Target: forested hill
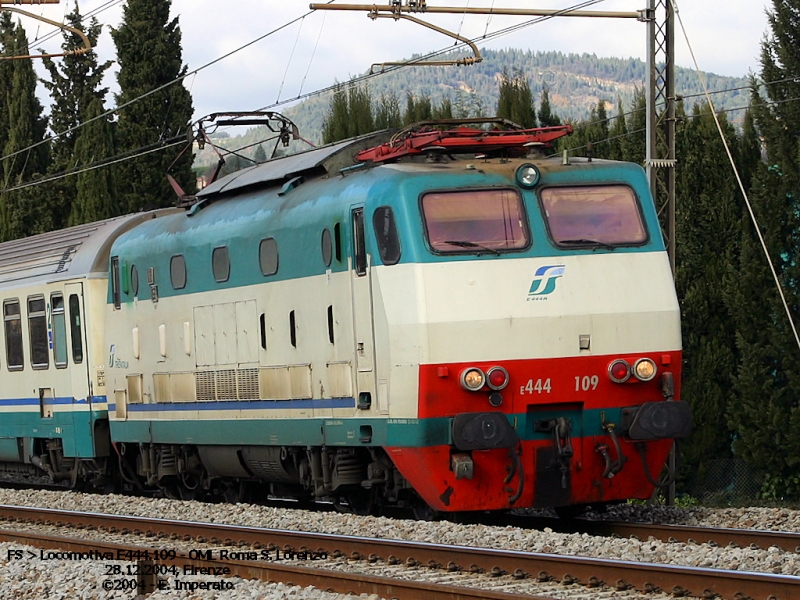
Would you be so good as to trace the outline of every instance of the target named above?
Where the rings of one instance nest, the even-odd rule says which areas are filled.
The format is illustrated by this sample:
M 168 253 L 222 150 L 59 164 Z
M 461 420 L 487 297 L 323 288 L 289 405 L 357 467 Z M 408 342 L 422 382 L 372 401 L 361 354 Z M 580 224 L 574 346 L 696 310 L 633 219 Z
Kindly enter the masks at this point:
M 428 95 L 435 106 L 444 98 L 449 98 L 456 112 L 489 115 L 495 114 L 498 94 L 498 79 L 505 69 L 511 76 L 519 69 L 528 80 L 537 106 L 544 86 L 548 87 L 552 109 L 561 119 L 574 122 L 588 119 L 591 110 L 601 100 L 605 100 L 608 116 L 619 113 L 618 103 L 622 103 L 623 111 L 630 110 L 634 91 L 645 86 L 646 66 L 640 59 L 600 58 L 593 54 L 565 54 L 558 52 L 534 52 L 515 49 L 500 50 L 482 50 L 483 62 L 467 67 L 406 67 L 369 79 L 367 85 L 374 101 L 382 94 L 395 94 L 403 107 L 408 92 L 417 96 Z M 296 122 L 303 137 L 315 143 L 320 143 L 323 122 L 331 101 L 331 94 L 311 98 L 289 109 L 278 109 Z M 687 112 L 691 111 L 693 104 L 701 101 L 702 87 L 696 73 L 690 69 L 676 68 L 676 92 L 685 98 Z M 729 120 L 740 123 L 744 112 L 749 100 L 749 92 L 746 88 L 712 95 L 715 106 L 729 110 Z M 725 77 L 704 73 L 708 89 L 713 92 L 748 86 L 748 77 Z M 245 147 L 267 137 L 264 131 L 254 130 L 246 133 L 233 130 L 229 134 L 243 137 L 224 140 L 223 144 L 229 148 Z M 198 162 L 205 165 L 215 159 L 204 152 Z

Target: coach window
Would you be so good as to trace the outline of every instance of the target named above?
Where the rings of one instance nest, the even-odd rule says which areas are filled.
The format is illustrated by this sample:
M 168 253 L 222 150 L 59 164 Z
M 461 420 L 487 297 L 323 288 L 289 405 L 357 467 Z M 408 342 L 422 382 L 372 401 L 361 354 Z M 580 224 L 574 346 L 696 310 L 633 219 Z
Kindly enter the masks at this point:
M 279 259 L 277 243 L 274 238 L 267 238 L 262 240 L 261 241 L 259 247 L 259 258 L 260 268 L 263 275 L 266 276 L 274 275 L 278 271 L 279 263 Z
M 138 299 L 139 283 L 138 271 L 135 265 L 132 265 L 130 270 L 131 292 L 132 296 Z
M 373 215 L 373 224 L 378 250 L 382 261 L 384 265 L 393 265 L 398 263 L 400 258 L 401 252 L 400 242 L 396 226 L 392 208 L 388 206 L 384 206 L 376 209 Z
M 67 362 L 66 318 L 64 299 L 62 294 L 51 294 L 51 307 L 53 338 L 53 347 L 54 361 L 56 368 L 67 368 Z
M 530 243 L 522 199 L 516 190 L 506 189 L 486 189 L 426 193 L 420 201 L 430 248 L 435 252 L 443 254 L 468 253 L 491 254 L 526 249 Z
M 321 241 L 321 252 L 323 261 L 326 267 L 330 267 L 332 261 L 333 247 L 330 230 L 328 228 L 324 228 L 322 232 Z
M 179 254 L 179 255 L 172 256 L 170 263 L 170 276 L 173 289 L 177 290 L 185 288 L 187 280 L 187 274 L 184 256 Z
M 597 247 L 597 245 L 639 245 L 645 243 L 648 238 L 638 203 L 633 191 L 630 187 L 623 185 L 589 185 L 585 186 L 552 187 L 541 190 L 540 197 L 549 232 L 556 245 L 564 247 Z
M 49 345 L 45 301 L 44 297 L 29 297 L 27 301 L 28 307 L 28 312 L 31 362 L 34 369 L 47 369 L 49 366 Z
M 80 297 L 76 294 L 71 294 L 69 298 L 69 320 L 71 343 L 73 362 L 79 365 L 83 360 L 83 352 L 82 333 L 80 309 Z
M 7 366 L 10 371 L 22 370 L 24 365 L 20 305 L 18 300 L 5 301 L 3 306 L 5 329 Z
M 119 257 L 115 256 L 111 258 L 111 274 L 112 296 L 113 304 L 115 308 L 119 309 L 121 305 L 121 290 Z
M 230 265 L 228 248 L 225 246 L 214 248 L 212 255 L 212 270 L 216 282 L 220 283 L 228 281 L 230 272 Z

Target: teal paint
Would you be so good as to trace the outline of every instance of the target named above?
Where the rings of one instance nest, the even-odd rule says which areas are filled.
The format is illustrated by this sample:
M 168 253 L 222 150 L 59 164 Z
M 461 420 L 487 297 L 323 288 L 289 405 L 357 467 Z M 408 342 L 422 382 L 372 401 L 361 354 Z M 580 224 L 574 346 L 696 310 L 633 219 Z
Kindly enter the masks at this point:
M 424 419 L 370 419 L 348 418 L 171 420 L 140 420 L 110 421 L 112 437 L 116 442 L 209 445 L 263 445 L 357 447 L 423 447 L 451 444 L 452 418 Z M 621 409 L 570 410 L 565 406 L 565 410 L 529 411 L 525 413 L 506 415 L 511 424 L 517 423 L 517 432 L 522 440 L 552 440 L 552 433 L 534 431 L 534 421 L 553 419 L 564 416 L 572 421 L 574 436 L 601 436 L 606 434 L 602 427 L 604 417 L 606 422 L 620 423 Z M 370 442 L 361 441 L 365 426 L 371 428 Z
M 634 164 L 607 162 L 583 163 L 566 166 L 548 163 L 542 170 L 542 181 L 533 191 L 517 188 L 512 177 L 480 171 L 405 172 L 379 167 L 353 173 L 343 178 L 309 180 L 281 198 L 278 186 L 221 198 L 190 217 L 183 213 L 148 220 L 123 235 L 114 243 L 111 254 L 119 257 L 127 273 L 133 264 L 138 268 L 140 299 L 149 300 L 150 290 L 146 280 L 147 269 L 154 266 L 159 298 L 322 275 L 326 272 L 320 242 L 323 228 L 333 231 L 336 222 L 342 225 L 342 261 L 333 260 L 330 268 L 333 273 L 345 271 L 352 244 L 350 232 L 350 206 L 357 204 L 366 205 L 367 249 L 375 264 L 381 264 L 371 225 L 372 212 L 379 206 L 390 205 L 395 213 L 402 250 L 400 263 L 428 263 L 544 257 L 607 253 L 602 249 L 558 249 L 549 240 L 535 191 L 545 186 L 584 183 L 624 183 L 630 185 L 640 200 L 650 240 L 642 246 L 615 248 L 615 254 L 665 251 L 656 215 L 643 170 Z M 478 188 L 499 187 L 519 189 L 525 203 L 532 243 L 526 250 L 495 255 L 456 254 L 433 255 L 425 245 L 418 198 L 427 191 L 471 187 Z M 263 277 L 259 266 L 258 249 L 260 240 L 272 236 L 278 244 L 279 268 L 275 275 Z M 228 247 L 231 265 L 229 280 L 220 284 L 214 280 L 211 263 L 213 249 L 225 243 Z M 173 290 L 170 280 L 170 258 L 178 253 L 183 255 L 187 265 L 187 280 L 184 289 Z M 131 290 L 121 295 L 124 303 L 132 303 L 133 297 Z
M 94 423 L 98 420 L 107 419 L 107 411 L 95 411 L 55 412 L 52 418 L 43 418 L 38 410 L 34 412 L 4 412 L 0 425 L 0 439 L 32 438 L 41 439 L 61 439 L 65 457 L 91 458 L 95 457 Z

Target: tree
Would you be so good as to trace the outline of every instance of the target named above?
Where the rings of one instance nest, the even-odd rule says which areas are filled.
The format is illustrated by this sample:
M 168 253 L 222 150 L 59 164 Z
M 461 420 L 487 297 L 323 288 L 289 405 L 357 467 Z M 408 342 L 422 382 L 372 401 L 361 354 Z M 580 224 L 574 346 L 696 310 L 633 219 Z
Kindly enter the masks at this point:
M 605 155 L 606 158 L 614 160 L 623 160 L 624 156 L 624 147 L 628 133 L 627 122 L 623 104 L 621 99 L 617 99 L 617 114 L 608 130 L 609 139 L 608 140 L 608 149 Z
M 371 95 L 368 86 L 360 87 L 351 82 L 347 87 L 340 84 L 336 86 L 333 97 L 323 124 L 323 143 L 330 143 L 368 133 L 375 130 L 375 121 L 373 116 Z
M 743 220 L 740 261 L 730 277 L 730 305 L 734 315 L 741 359 L 735 383 L 738 399 L 729 411 L 730 423 L 735 433 L 734 451 L 767 474 L 770 495 L 800 497 L 796 475 L 800 457 L 800 352 L 753 226 L 746 215 Z M 800 83 L 795 76 L 800 68 L 800 47 L 796 40 L 800 25 L 800 0 L 773 0 L 773 9 L 767 13 L 770 29 L 761 44 L 761 79 L 770 83 L 765 89 L 769 102 L 765 103 L 753 81 L 751 107 L 755 133 L 762 140 L 767 159 L 753 168 L 750 200 L 770 257 L 787 300 L 791 320 L 796 324 L 800 315 L 800 202 L 800 161 L 798 141 L 800 134 L 800 105 L 786 100 L 800 95 Z M 744 145 L 743 154 L 752 156 L 755 149 L 752 141 Z
M 403 122 L 398 97 L 393 93 L 381 93 L 377 103 L 374 122 L 377 130 L 399 128 Z
M 266 152 L 262 144 L 258 144 L 255 149 L 253 157 L 254 161 L 259 164 L 265 162 L 267 159 Z
M 14 61 L 8 60 L 0 60 L 0 152 L 4 149 L 8 139 L 9 122 L 8 121 L 8 103 L 10 96 L 10 88 L 12 77 L 12 67 Z M 14 24 L 11 17 L 11 13 L 0 11 L 0 54 L 5 55 L 11 55 L 14 50 Z M 3 175 L 3 166 L 0 162 L 0 175 Z M 0 189 L 6 186 L 1 185 Z
M 676 172 L 676 236 L 677 240 L 676 285 L 681 305 L 684 359 L 681 396 L 692 406 L 694 429 L 692 436 L 682 447 L 684 475 L 689 486 L 704 481 L 710 461 L 732 457 L 733 432 L 725 419 L 736 397 L 735 377 L 740 358 L 736 343 L 737 334 L 726 286 L 739 258 L 743 202 L 734 178 L 729 175 L 731 168 L 709 105 L 705 103 L 694 107 L 691 118 L 679 119 L 676 135 L 676 155 L 679 168 Z M 719 117 L 729 145 L 737 152 L 740 141 L 723 113 Z
M 181 81 L 188 69 L 182 62 L 181 33 L 177 18 L 169 20 L 171 0 L 128 0 L 124 7 L 122 23 L 118 29 L 110 29 L 116 47 L 119 66 L 118 81 L 120 93 L 116 95 L 117 106 L 124 106 L 118 113 L 118 151 L 139 153 L 150 150 L 154 151 L 120 164 L 118 182 L 123 211 L 135 211 L 145 207 L 174 205 L 176 197 L 166 178 L 168 170 L 180 149 L 160 149 L 168 142 L 186 138 L 193 110 L 191 96 Z M 186 151 L 173 166 L 170 173 L 187 193 L 192 193 L 197 185 L 192 167 L 193 155 Z
M 454 118 L 453 113 L 453 106 L 450 98 L 442 98 L 440 103 L 438 107 L 434 107 L 433 112 L 433 119 L 438 120 L 446 120 Z
M 545 127 L 558 126 L 562 124 L 560 119 L 556 114 L 552 112 L 549 95 L 549 89 L 547 85 L 544 85 L 542 91 L 540 101 L 540 108 L 538 112 L 538 119 L 541 127 Z
M 50 79 L 41 80 L 49 92 L 52 100 L 50 119 L 50 126 L 56 136 L 51 144 L 52 163 L 49 170 L 53 173 L 63 172 L 78 164 L 85 164 L 87 151 L 97 160 L 112 156 L 114 152 L 113 131 L 108 117 L 99 117 L 105 112 L 103 105 L 108 88 L 102 87 L 102 80 L 112 61 L 99 64 L 95 50 L 83 54 L 63 56 L 58 63 L 50 58 L 42 58 Z M 76 177 L 67 177 L 54 182 L 51 206 L 55 229 L 70 224 L 87 222 L 101 218 L 85 212 L 87 205 L 77 209 L 80 217 L 70 214 L 76 210 L 74 204 L 78 195 Z M 85 33 L 93 48 L 103 28 L 93 16 L 87 29 L 84 25 L 76 3 L 75 9 L 65 17 L 69 25 Z M 82 39 L 75 33 L 65 30 L 62 50 L 67 53 L 83 47 Z M 90 205 L 106 205 L 116 202 L 116 197 L 93 198 Z M 91 124 L 84 128 L 76 129 L 79 124 L 87 122 L 91 118 L 103 119 L 104 123 L 99 128 Z M 76 155 L 77 140 L 82 136 L 87 136 L 81 158 Z M 94 193 L 111 193 L 105 186 L 94 186 Z M 98 153 L 100 147 L 107 151 L 106 155 Z M 103 216 L 110 216 L 110 212 L 104 209 Z M 89 106 L 95 104 L 90 116 Z
M 375 130 L 374 120 L 372 110 L 372 99 L 368 86 L 358 86 L 351 84 L 348 90 L 349 128 L 349 133 L 348 137 L 353 137 L 369 133 Z
M 421 121 L 433 120 L 433 110 L 430 96 L 426 94 L 417 97 L 409 91 L 407 95 L 406 110 L 403 117 L 404 124 L 407 125 Z
M 516 70 L 512 77 L 508 72 L 505 68 L 500 77 L 499 94 L 496 115 L 508 119 L 526 128 L 536 127 L 536 111 L 534 105 L 532 92 L 529 83 L 520 70 Z
M 111 165 L 80 172 L 75 177 L 75 198 L 72 204 L 68 222 L 69 226 L 105 219 L 118 214 L 117 201 L 117 189 L 115 179 L 115 167 Z M 105 111 L 102 101 L 99 97 L 94 97 L 86 108 L 84 115 L 87 121 L 75 143 L 74 154 L 75 163 L 78 168 L 90 166 L 97 161 L 114 155 L 114 137 L 111 123 L 101 116 Z
M 8 188 L 30 183 L 48 170 L 49 154 L 47 146 L 39 143 L 44 139 L 47 123 L 42 114 L 42 106 L 36 96 L 36 78 L 30 58 L 10 61 L 5 71 L 9 78 L 5 107 L 8 117 L 8 133 L 3 150 L 3 174 L 2 189 L 7 190 L 0 194 L 0 239 L 5 240 L 20 238 L 52 229 L 52 219 L 47 206 L 48 196 L 42 185 L 33 185 L 22 189 L 8 190 Z M 4 28 L 4 50 L 11 55 L 29 55 L 28 41 L 22 25 L 17 25 L 12 32 Z
M 341 84 L 337 84 L 326 116 L 322 126 L 323 138 L 323 143 L 331 143 L 349 138 L 349 121 L 348 98 L 346 88 Z

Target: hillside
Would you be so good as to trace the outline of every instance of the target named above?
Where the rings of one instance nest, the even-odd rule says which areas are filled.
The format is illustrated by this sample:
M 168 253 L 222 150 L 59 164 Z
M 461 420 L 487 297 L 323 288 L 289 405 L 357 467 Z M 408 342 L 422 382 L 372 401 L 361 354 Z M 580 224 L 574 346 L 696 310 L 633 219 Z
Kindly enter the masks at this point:
M 544 86 L 548 87 L 552 109 L 561 119 L 573 122 L 588 119 L 591 110 L 601 100 L 605 100 L 608 116 L 620 113 L 620 101 L 623 112 L 630 109 L 635 90 L 645 85 L 646 65 L 639 59 L 600 58 L 593 54 L 565 54 L 558 52 L 536 52 L 507 49 L 503 50 L 482 50 L 484 61 L 471 67 L 407 67 L 372 78 L 367 84 L 374 100 L 384 93 L 394 93 L 404 107 L 407 93 L 430 96 L 435 106 L 444 98 L 449 98 L 453 104 L 488 115 L 495 112 L 498 93 L 498 80 L 504 69 L 511 73 L 518 69 L 527 77 L 537 104 Z M 281 111 L 298 125 L 302 137 L 316 144 L 320 143 L 322 126 L 331 98 L 329 94 L 315 97 Z M 687 112 L 691 111 L 693 103 L 701 101 L 702 88 L 695 71 L 678 67 L 676 71 L 676 92 L 685 98 Z M 712 95 L 715 106 L 731 111 L 730 117 L 735 123 L 741 120 L 743 112 L 749 101 L 749 90 L 742 89 Z M 269 137 L 262 127 L 245 132 L 229 130 L 230 137 L 219 142 L 227 148 L 242 148 Z M 709 91 L 713 92 L 748 86 L 747 78 L 725 77 L 704 73 Z M 195 167 L 202 167 L 216 162 L 215 157 L 207 150 L 197 156 Z M 274 142 L 264 144 L 267 155 L 271 153 Z M 251 148 L 242 153 L 252 157 Z

